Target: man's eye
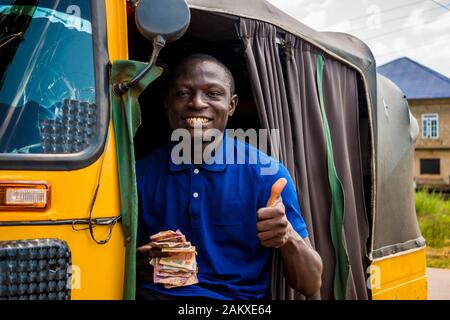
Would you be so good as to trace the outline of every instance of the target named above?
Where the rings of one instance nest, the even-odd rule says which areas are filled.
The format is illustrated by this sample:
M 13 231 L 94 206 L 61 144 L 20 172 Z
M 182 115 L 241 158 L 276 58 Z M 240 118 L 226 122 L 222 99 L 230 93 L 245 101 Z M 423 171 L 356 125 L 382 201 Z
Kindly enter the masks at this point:
M 184 96 L 188 96 L 189 94 L 189 92 L 187 91 L 178 91 L 177 93 L 176 91 L 176 96 L 182 97 Z
M 221 93 L 217 91 L 212 91 L 208 92 L 208 95 L 212 97 L 216 97 L 221 96 Z

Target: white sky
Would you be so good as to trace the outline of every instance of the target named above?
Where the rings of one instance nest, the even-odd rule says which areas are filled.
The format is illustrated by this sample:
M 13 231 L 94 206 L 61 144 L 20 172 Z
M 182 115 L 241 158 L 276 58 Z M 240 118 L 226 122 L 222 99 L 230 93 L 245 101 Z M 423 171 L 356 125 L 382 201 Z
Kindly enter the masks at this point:
M 450 77 L 450 0 L 399 0 L 395 1 L 377 0 L 267 0 L 273 4 L 310 27 L 320 31 L 335 31 L 348 33 L 356 36 L 368 44 L 375 56 L 378 66 L 400 57 L 406 56 L 449 77 Z

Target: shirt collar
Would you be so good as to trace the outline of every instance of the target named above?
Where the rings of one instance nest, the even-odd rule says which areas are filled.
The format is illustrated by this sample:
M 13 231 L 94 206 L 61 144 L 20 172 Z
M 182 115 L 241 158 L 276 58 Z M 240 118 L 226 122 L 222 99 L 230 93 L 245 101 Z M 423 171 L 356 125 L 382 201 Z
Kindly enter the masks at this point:
M 225 134 L 217 150 L 216 154 L 212 157 L 208 163 L 203 163 L 198 166 L 209 171 L 218 172 L 224 171 L 227 165 L 225 156 L 227 148 L 227 144 L 234 142 Z M 171 157 L 169 154 L 169 167 L 170 171 L 175 172 L 187 170 L 196 166 L 190 163 L 185 163 L 177 164 L 173 162 Z M 177 143 L 172 142 L 170 148 L 170 154 L 172 149 Z

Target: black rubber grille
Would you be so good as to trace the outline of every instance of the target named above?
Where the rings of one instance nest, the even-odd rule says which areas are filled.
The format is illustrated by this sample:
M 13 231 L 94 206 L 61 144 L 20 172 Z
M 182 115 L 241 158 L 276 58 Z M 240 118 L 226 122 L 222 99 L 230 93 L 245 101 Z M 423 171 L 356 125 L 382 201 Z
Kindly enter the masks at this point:
M 71 274 L 71 254 L 66 242 L 58 239 L 33 239 L 29 240 L 6 241 L 0 242 L 0 300 L 70 300 Z

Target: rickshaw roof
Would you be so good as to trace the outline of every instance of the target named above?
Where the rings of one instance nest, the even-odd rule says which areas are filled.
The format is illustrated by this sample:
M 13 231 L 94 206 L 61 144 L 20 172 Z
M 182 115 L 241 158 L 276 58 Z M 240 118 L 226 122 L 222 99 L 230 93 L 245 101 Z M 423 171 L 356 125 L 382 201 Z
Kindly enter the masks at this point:
M 266 22 L 307 41 L 340 59 L 359 69 L 364 73 L 369 70 L 376 72 L 374 58 L 370 50 L 367 45 L 357 38 L 349 34 L 333 32 L 319 32 L 307 26 L 296 19 L 268 2 L 264 0 L 188 0 L 189 6 L 194 9 L 240 17 L 248 18 Z

